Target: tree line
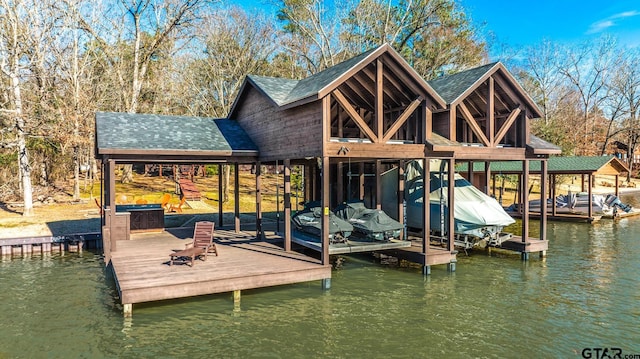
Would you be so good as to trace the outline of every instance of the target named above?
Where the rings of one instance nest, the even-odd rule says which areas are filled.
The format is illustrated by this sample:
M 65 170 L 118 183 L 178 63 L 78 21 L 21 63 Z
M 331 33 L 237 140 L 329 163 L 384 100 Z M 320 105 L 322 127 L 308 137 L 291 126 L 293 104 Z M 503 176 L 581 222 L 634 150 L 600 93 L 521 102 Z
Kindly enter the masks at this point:
M 214 0 L 0 0 L 0 132 L 0 200 L 21 199 L 24 203 L 24 215 L 31 214 L 34 189 L 45 189 L 73 177 L 73 199 L 79 199 L 81 172 L 97 173 L 97 165 L 93 159 L 95 111 L 107 111 L 221 117 L 226 117 L 246 74 L 302 79 L 378 45 L 389 43 L 427 80 L 489 62 L 488 46 L 463 9 L 455 0 L 351 0 L 340 2 L 317 0 L 274 0 L 275 16 L 267 8 L 245 9 Z M 602 38 L 598 44 L 571 47 L 545 42 L 535 47 L 508 52 L 502 58 L 543 110 L 544 117 L 535 123 L 534 130 L 540 136 L 563 147 L 565 153 L 584 154 L 602 152 L 615 138 L 634 147 L 640 131 L 638 124 L 639 98 L 638 51 L 624 51 L 611 38 Z

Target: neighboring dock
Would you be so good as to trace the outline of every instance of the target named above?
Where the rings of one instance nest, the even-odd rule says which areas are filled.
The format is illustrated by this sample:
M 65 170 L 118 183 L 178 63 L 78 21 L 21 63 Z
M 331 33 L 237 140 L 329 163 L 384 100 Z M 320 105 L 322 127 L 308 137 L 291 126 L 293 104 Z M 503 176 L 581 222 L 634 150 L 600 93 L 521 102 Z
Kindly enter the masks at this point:
M 40 236 L 4 239 L 0 239 L 0 255 L 4 257 L 16 257 L 49 253 L 82 252 L 83 249 L 98 249 L 102 247 L 102 242 L 100 233 L 86 233 L 82 234 L 78 234 L 58 236 Z

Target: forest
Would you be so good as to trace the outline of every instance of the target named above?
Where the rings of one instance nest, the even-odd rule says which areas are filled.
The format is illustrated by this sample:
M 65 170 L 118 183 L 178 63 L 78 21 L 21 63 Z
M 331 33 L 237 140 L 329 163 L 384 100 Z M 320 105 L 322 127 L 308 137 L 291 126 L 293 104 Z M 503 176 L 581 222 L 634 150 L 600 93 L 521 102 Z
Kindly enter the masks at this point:
M 32 215 L 33 196 L 69 182 L 74 200 L 80 199 L 81 178 L 99 176 L 99 166 L 93 158 L 94 116 L 97 111 L 226 117 L 246 74 L 302 79 L 380 44 L 390 43 L 425 80 L 501 60 L 541 108 L 543 116 L 532 124 L 533 133 L 562 147 L 564 155 L 603 155 L 620 151 L 630 156 L 640 141 L 640 49 L 621 46 L 614 37 L 605 35 L 582 44 L 545 41 L 525 48 L 507 48 L 496 39 L 483 37 L 481 29 L 474 26 L 470 15 L 456 0 L 349 0 L 340 2 L 317 0 L 273 0 L 270 7 L 241 8 L 230 2 L 207 0 L 0 0 L 0 133 L 0 201 L 24 201 L 24 215 Z

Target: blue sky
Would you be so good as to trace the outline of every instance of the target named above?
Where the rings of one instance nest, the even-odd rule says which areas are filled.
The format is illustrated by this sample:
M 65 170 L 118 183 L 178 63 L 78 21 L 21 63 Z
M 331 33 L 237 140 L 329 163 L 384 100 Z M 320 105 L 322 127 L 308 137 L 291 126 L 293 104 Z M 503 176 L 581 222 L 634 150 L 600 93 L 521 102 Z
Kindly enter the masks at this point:
M 571 43 L 587 41 L 605 34 L 611 34 L 618 38 L 622 44 L 635 47 L 640 45 L 640 0 L 491 0 L 456 0 L 464 9 L 475 25 L 481 29 L 481 34 L 487 42 L 493 38 L 487 34 L 493 34 L 496 41 L 513 47 L 517 47 L 535 44 L 544 39 L 562 43 Z M 243 7 L 247 10 L 262 8 L 267 11 L 272 8 L 270 0 L 222 0 L 227 3 L 234 3 Z
M 544 39 L 565 43 L 583 42 L 607 34 L 615 35 L 622 43 L 629 46 L 640 46 L 640 0 L 607 0 L 603 1 L 585 0 L 459 0 L 474 24 L 481 27 L 484 34 L 493 33 L 497 41 L 513 46 L 529 45 L 537 43 Z

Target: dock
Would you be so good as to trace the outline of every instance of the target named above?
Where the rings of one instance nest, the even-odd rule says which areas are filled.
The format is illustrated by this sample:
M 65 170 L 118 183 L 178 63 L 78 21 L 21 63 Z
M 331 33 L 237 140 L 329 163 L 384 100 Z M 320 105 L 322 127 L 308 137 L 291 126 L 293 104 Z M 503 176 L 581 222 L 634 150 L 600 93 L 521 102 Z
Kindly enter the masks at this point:
M 21 257 L 33 255 L 44 255 L 48 253 L 80 252 L 84 249 L 97 249 L 101 248 L 102 242 L 100 233 L 84 233 L 80 234 L 57 236 L 40 236 L 0 239 L 0 255 L 3 257 Z
M 200 192 L 192 181 L 186 178 L 180 178 L 179 183 L 180 191 L 183 197 L 185 197 L 187 201 L 200 201 L 202 198 L 201 192 Z
M 172 252 L 184 249 L 186 243 L 190 242 L 194 228 L 168 229 L 161 233 L 140 233 L 131 235 L 131 240 L 122 240 L 117 242 L 118 251 L 112 252 L 111 265 L 125 315 L 131 315 L 133 304 L 147 302 L 211 294 L 230 292 L 234 292 L 234 302 L 240 298 L 240 291 L 249 289 L 331 279 L 331 265 L 322 265 L 321 260 L 295 252 L 285 252 L 279 243 L 280 237 L 267 237 L 267 239 L 256 239 L 255 232 L 244 231 L 239 233 L 232 231 L 216 229 L 214 235 L 215 241 L 219 256 L 209 255 L 206 261 L 197 260 L 192 268 L 187 264 L 169 266 L 169 256 Z

